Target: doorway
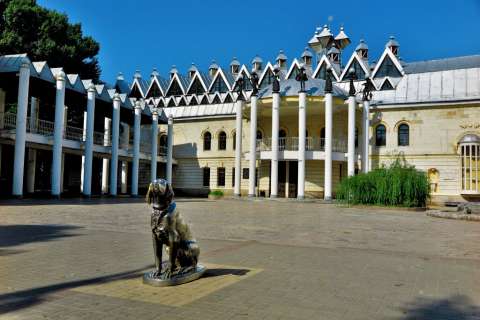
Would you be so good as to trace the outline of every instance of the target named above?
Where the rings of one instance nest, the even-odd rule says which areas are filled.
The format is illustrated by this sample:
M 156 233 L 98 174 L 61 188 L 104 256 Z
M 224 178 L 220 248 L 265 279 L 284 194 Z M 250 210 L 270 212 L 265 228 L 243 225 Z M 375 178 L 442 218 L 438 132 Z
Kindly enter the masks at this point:
M 278 197 L 291 198 L 297 198 L 297 191 L 298 169 L 298 161 L 279 161 L 278 170 Z

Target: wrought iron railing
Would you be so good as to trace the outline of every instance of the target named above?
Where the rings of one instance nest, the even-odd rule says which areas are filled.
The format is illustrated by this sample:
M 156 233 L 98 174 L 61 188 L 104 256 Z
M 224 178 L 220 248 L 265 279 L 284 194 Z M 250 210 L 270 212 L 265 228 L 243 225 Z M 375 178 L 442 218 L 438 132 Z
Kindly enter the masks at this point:
M 83 129 L 81 128 L 67 126 L 65 127 L 64 138 L 66 139 L 76 141 L 83 141 Z
M 299 137 L 285 137 L 283 138 L 279 138 L 278 144 L 279 148 L 279 151 L 298 151 L 298 147 Z M 317 137 L 307 137 L 305 141 L 305 145 L 306 151 L 325 151 L 325 139 Z M 333 152 L 347 152 L 347 145 L 345 140 L 337 139 L 332 139 L 332 148 Z M 257 139 L 257 151 L 271 151 L 272 139 L 270 138 Z

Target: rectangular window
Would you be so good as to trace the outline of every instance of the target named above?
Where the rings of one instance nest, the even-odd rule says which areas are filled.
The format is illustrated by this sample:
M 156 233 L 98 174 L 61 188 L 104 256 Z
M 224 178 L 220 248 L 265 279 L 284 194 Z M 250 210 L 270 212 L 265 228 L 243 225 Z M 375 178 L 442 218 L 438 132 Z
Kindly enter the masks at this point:
M 203 186 L 205 187 L 209 187 L 210 185 L 210 168 L 206 167 L 204 167 L 203 170 Z
M 235 168 L 232 168 L 232 187 L 236 186 L 235 185 Z
M 225 187 L 225 168 L 217 168 L 217 186 L 221 187 Z
M 249 179 L 249 168 L 243 168 L 242 177 L 244 179 Z

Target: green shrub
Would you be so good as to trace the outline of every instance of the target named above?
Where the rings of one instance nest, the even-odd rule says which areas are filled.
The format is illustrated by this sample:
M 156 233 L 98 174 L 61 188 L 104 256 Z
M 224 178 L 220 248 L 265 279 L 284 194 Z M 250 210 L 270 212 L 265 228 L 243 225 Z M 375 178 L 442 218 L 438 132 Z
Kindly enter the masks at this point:
M 336 197 L 338 201 L 350 204 L 362 204 L 392 206 L 417 207 L 425 207 L 430 195 L 430 184 L 426 173 L 422 171 L 417 170 L 414 166 L 408 165 L 404 159 L 399 157 L 388 167 L 384 166 L 365 174 L 364 173 L 343 179 L 336 188 Z
M 222 196 L 224 195 L 223 191 L 219 190 L 213 190 L 209 192 L 209 195 L 218 196 Z

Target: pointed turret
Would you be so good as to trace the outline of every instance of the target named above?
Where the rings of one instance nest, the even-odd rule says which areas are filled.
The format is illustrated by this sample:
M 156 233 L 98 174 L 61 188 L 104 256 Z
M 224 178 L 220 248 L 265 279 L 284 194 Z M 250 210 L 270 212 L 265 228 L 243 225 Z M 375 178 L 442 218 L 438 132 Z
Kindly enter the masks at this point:
M 240 70 L 240 62 L 236 59 L 238 58 L 234 57 L 233 58 L 230 64 L 230 72 L 234 75 L 238 75 L 238 74 Z
M 305 47 L 305 48 L 301 56 L 302 60 L 306 67 L 312 67 L 312 61 L 313 55 L 310 51 L 308 47 Z
M 260 55 L 256 55 L 252 61 L 252 70 L 253 70 L 257 72 L 261 71 L 262 67 L 263 61 L 259 56 Z
M 342 50 L 348 46 L 351 42 L 349 38 L 344 31 L 344 27 L 342 27 L 341 26 L 340 31 L 334 39 L 338 49 Z

